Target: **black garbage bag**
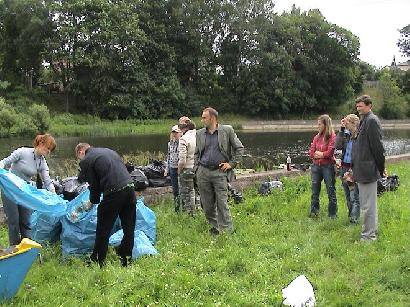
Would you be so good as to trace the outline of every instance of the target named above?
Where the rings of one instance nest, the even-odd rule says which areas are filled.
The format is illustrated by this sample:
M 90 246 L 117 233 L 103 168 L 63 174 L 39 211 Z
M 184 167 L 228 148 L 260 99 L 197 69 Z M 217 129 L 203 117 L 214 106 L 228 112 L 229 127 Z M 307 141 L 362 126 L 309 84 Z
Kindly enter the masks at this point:
M 397 190 L 400 184 L 398 175 L 394 174 L 391 176 L 389 176 L 378 179 L 377 184 L 377 191 L 378 195 L 388 191 L 392 191 Z
M 129 162 L 126 162 L 125 164 L 127 171 L 131 174 L 135 169 L 135 165 L 134 167 L 133 163 Z
M 263 182 L 259 188 L 259 194 L 264 196 L 269 195 L 272 191 L 272 189 L 277 188 L 281 190 L 283 189 L 283 184 L 281 181 L 275 180 L 273 181 L 267 181 Z
M 236 205 L 237 204 L 244 202 L 244 198 L 242 192 L 236 189 L 230 184 L 228 184 L 228 190 L 229 192 L 228 197 L 231 197 Z
M 149 182 L 148 179 L 142 170 L 141 170 L 137 168 L 130 172 L 130 174 L 132 179 L 134 183 L 134 190 L 136 191 L 140 191 L 144 190 L 149 186 Z
M 161 187 L 170 186 L 171 184 L 170 177 L 168 176 L 169 177 L 156 178 L 152 178 L 148 179 L 150 188 L 151 187 Z
M 61 181 L 61 185 L 63 186 L 63 190 L 61 194 L 63 194 L 63 198 L 69 201 L 73 199 L 86 189 L 88 188 L 88 183 L 86 182 L 81 183 L 78 179 L 77 177 L 67 177 Z
M 152 161 L 153 162 L 142 168 L 142 170 L 148 179 L 163 179 L 166 167 L 166 165 L 164 161 L 154 160 Z

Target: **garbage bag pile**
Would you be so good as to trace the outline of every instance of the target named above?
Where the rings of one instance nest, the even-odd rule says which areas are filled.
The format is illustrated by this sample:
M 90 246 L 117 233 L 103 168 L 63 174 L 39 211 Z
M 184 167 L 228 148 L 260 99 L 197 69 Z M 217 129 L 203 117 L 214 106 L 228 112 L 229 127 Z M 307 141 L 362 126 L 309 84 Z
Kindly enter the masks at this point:
M 64 256 L 71 255 L 79 255 L 86 254 L 91 252 L 94 244 L 97 219 L 97 206 L 90 207 L 89 210 L 77 210 L 89 201 L 89 190 L 85 189 L 76 197 L 73 200 L 69 201 L 60 196 L 43 189 L 39 190 L 15 175 L 4 169 L 0 169 L 0 187 L 7 197 L 11 199 L 18 204 L 34 211 L 31 218 L 32 238 L 40 243 L 55 242 L 61 240 L 62 250 Z M 145 206 L 143 198 L 139 198 L 136 203 L 136 214 L 137 218 L 135 230 L 137 235 L 134 240 L 134 245 L 133 256 L 138 257 L 145 254 L 158 254 L 154 246 L 156 238 L 156 218 L 155 214 L 152 210 Z M 112 242 L 120 235 L 117 232 L 122 228 L 118 219 L 113 228 L 112 234 L 116 234 Z M 71 214 L 76 211 L 76 215 Z
M 141 191 L 148 187 L 160 187 L 167 186 L 171 185 L 170 176 L 164 177 L 166 166 L 166 162 L 158 160 L 154 160 L 146 166 L 141 166 L 135 167 L 132 163 L 128 162 L 125 165 L 133 180 L 134 184 L 134 189 L 137 191 Z
M 391 175 L 393 176 L 389 176 L 378 179 L 377 184 L 377 194 L 380 195 L 385 192 L 389 191 L 393 191 L 397 190 L 400 184 L 399 176 L 395 174 Z

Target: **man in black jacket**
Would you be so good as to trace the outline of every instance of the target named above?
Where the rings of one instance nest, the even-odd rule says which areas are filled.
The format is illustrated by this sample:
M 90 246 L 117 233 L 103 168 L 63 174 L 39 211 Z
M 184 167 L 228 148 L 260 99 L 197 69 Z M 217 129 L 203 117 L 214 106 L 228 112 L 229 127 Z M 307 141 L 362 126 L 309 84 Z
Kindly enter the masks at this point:
M 89 183 L 90 195 L 90 202 L 93 204 L 99 204 L 97 211 L 97 221 L 96 236 L 94 248 L 91 258 L 92 261 L 97 262 L 102 266 L 106 257 L 110 233 L 117 218 L 119 215 L 124 235 L 121 244 L 116 250 L 121 259 L 122 266 L 127 266 L 127 257 L 131 256 L 134 243 L 134 232 L 136 216 L 135 197 L 132 179 L 125 166 L 120 156 L 113 150 L 106 148 L 95 148 L 86 143 L 79 143 L 75 149 L 76 156 L 80 161 L 80 173 L 78 177 L 80 181 L 86 181 Z M 104 196 L 100 204 L 100 200 L 101 192 Z
M 365 241 L 372 240 L 376 240 L 377 236 L 377 225 L 378 221 L 377 206 L 377 180 L 385 174 L 385 153 L 382 141 L 382 132 L 380 122 L 377 116 L 371 111 L 372 103 L 370 96 L 364 95 L 356 98 L 356 108 L 361 118 L 360 124 L 356 138 L 353 143 L 352 154 L 353 172 L 354 180 L 358 183 L 360 204 L 364 219 L 364 224 L 362 228 L 361 240 Z

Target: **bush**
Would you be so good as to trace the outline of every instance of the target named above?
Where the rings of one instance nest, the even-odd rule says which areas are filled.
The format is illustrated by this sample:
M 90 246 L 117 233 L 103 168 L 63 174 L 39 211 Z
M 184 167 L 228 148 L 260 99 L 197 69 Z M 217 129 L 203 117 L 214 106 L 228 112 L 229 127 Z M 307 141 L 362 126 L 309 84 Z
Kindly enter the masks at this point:
M 35 136 L 38 131 L 39 133 L 38 127 L 33 121 L 33 120 L 30 115 L 24 114 L 19 114 L 17 118 L 17 122 L 15 126 L 13 126 L 13 133 L 14 133 L 20 136 L 30 137 L 34 137 Z
M 6 136 L 10 135 L 12 127 L 17 123 L 17 114 L 13 108 L 7 104 L 5 102 L 3 98 L 1 98 L 0 101 L 0 111 L 1 109 L 0 116 L 0 135 L 2 136 Z
M 402 119 L 409 115 L 408 104 L 408 102 L 406 102 L 405 98 L 400 96 L 395 96 L 397 97 L 391 97 L 383 102 L 383 104 L 380 110 L 380 116 L 384 119 Z
M 49 111 L 47 107 L 43 105 L 33 104 L 35 105 L 30 106 L 29 110 L 29 114 L 34 124 L 37 128 L 38 132 L 43 133 L 47 132 L 50 127 L 50 116 Z

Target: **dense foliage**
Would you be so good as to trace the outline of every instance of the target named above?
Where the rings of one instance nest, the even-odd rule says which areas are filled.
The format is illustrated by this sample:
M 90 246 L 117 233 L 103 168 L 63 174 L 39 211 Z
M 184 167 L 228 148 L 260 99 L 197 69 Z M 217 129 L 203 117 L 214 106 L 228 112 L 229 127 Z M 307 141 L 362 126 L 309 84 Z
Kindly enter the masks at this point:
M 89 0 L 85 1 L 33 0 L 26 1 L 4 0 L 0 2 L 0 80 L 4 89 L 6 83 L 9 92 L 22 85 L 28 88 L 41 86 L 63 92 L 66 112 L 73 108 L 107 118 L 155 118 L 175 116 L 181 114 L 198 114 L 202 106 L 212 105 L 220 110 L 245 114 L 278 117 L 291 113 L 325 111 L 329 107 L 339 105 L 361 90 L 362 74 L 358 60 L 359 40 L 352 33 L 327 21 L 318 10 L 304 12 L 294 6 L 290 12 L 278 16 L 273 10 L 273 0 L 167 0 L 149 1 Z

